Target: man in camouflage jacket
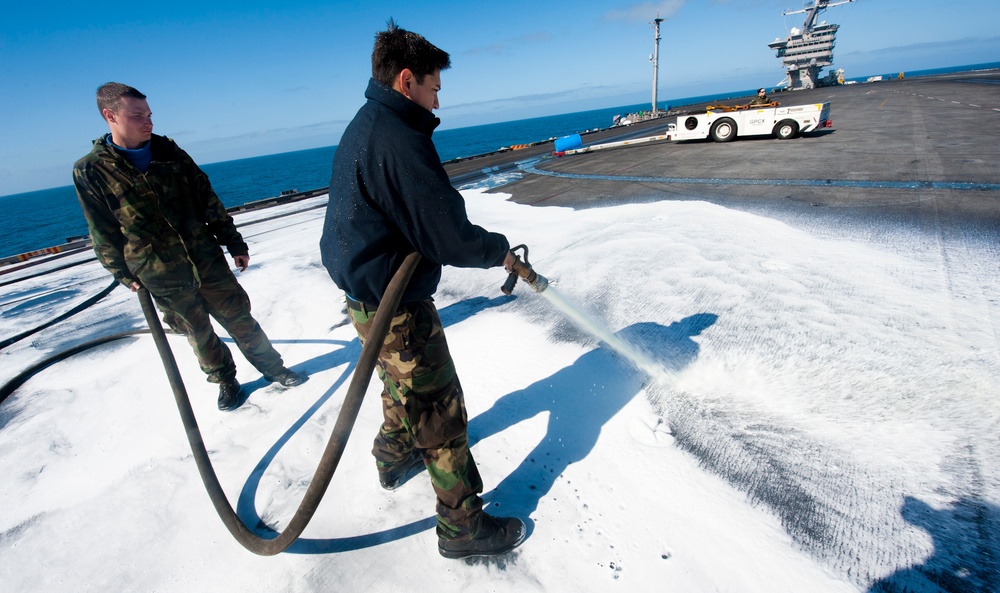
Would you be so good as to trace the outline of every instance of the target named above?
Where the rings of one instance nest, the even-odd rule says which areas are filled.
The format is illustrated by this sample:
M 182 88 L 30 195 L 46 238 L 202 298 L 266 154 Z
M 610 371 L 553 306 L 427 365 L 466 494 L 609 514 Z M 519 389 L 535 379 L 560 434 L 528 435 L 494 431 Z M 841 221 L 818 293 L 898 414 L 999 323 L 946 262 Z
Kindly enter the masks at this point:
M 748 105 L 749 107 L 770 105 L 772 101 L 767 97 L 765 88 L 760 88 L 758 91 L 757 96 L 750 101 Z
M 282 359 L 250 313 L 250 299 L 237 281 L 225 259 L 221 246 L 225 246 L 242 272 L 249 264 L 248 248 L 202 170 L 169 138 L 152 134 L 151 114 L 144 96 L 134 88 L 118 83 L 108 83 L 97 90 L 97 103 L 112 132 L 95 140 L 91 152 L 74 164 L 73 178 L 99 262 L 119 281 L 135 292 L 143 286 L 150 292 L 170 328 L 186 336 L 210 382 L 220 384 L 219 408 L 226 411 L 242 404 L 235 364 L 228 348 L 215 333 L 209 316 L 214 317 L 227 331 L 248 360 L 270 381 L 292 387 L 306 379 L 284 367 Z

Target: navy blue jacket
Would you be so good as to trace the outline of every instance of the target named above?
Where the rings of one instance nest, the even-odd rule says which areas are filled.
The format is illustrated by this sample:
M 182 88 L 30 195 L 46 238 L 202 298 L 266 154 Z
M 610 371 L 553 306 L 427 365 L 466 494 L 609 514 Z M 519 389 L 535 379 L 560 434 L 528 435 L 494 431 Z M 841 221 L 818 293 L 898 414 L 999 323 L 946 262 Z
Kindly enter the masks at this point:
M 450 183 L 431 138 L 433 131 L 441 121 L 433 114 L 396 91 L 373 79 L 365 92 L 367 101 L 346 129 L 334 155 L 328 207 L 320 245 L 322 261 L 334 282 L 353 299 L 375 305 L 380 303 L 389 281 L 408 253 L 418 251 L 422 258 L 402 298 L 403 304 L 430 298 L 436 290 L 443 265 L 486 268 L 502 265 L 510 245 L 503 235 L 489 232 L 469 222 L 463 197 Z

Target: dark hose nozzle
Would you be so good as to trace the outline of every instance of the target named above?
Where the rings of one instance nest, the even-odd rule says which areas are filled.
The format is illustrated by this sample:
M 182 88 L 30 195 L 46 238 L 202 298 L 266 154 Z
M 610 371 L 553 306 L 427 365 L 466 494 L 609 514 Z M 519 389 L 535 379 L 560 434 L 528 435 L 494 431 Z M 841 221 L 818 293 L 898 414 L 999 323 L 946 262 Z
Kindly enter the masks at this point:
M 535 292 L 543 292 L 548 286 L 548 280 L 543 276 L 536 273 L 528 262 L 527 257 L 527 246 L 521 245 L 510 250 L 514 255 L 515 261 L 509 274 L 507 279 L 501 287 L 501 291 L 507 295 L 511 295 L 519 277 L 524 279 Z M 513 252 L 518 249 L 523 249 L 525 256 L 523 261 Z

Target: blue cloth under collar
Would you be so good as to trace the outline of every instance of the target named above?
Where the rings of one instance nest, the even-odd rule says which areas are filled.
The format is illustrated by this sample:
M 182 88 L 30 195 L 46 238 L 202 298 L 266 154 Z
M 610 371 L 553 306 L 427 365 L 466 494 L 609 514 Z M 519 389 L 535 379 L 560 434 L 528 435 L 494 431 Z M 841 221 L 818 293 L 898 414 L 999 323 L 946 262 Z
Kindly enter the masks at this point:
M 106 142 L 119 152 L 134 166 L 143 173 L 147 171 L 151 163 L 152 157 L 151 142 L 147 141 L 144 145 L 136 149 L 129 149 L 119 146 L 112 141 L 112 135 L 109 133 L 106 137 Z

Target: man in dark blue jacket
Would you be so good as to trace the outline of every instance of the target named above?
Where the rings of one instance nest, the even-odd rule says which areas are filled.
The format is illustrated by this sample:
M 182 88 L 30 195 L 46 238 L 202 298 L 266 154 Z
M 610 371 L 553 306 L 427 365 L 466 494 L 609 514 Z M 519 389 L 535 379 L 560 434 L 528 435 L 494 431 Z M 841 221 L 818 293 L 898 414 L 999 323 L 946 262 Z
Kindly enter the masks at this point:
M 426 465 L 437 497 L 439 552 L 448 559 L 499 554 L 515 548 L 525 538 L 525 525 L 519 518 L 495 518 L 483 512 L 482 481 L 469 450 L 464 396 L 433 300 L 443 265 L 486 268 L 514 264 L 506 237 L 470 223 L 462 196 L 452 187 L 430 136 L 440 121 L 431 111 L 439 107 L 440 71 L 450 67 L 450 56 L 419 35 L 399 28 L 391 20 L 386 31 L 377 34 L 372 57 L 373 76 L 365 93 L 367 100 L 345 131 L 335 153 L 326 220 L 320 244 L 323 263 L 338 287 L 346 292 L 349 316 L 362 341 L 367 340 L 372 320 L 392 276 L 411 251 L 423 255 L 404 293 L 379 356 L 378 373 L 385 387 L 382 396 L 384 419 L 373 448 L 382 487 L 393 490 Z

